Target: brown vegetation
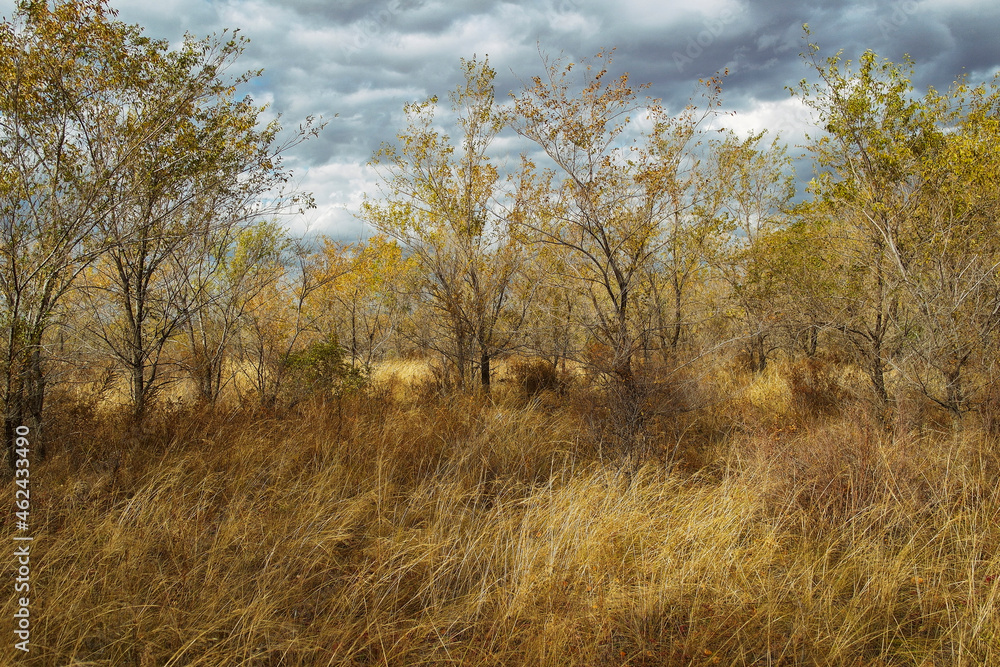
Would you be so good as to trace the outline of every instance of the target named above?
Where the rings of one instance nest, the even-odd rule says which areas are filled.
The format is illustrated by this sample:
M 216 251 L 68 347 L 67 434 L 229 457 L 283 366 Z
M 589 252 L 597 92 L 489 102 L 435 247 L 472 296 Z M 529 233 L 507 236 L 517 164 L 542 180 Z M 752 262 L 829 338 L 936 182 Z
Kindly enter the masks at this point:
M 664 432 L 651 457 L 633 473 L 601 454 L 600 434 L 586 427 L 588 391 L 577 385 L 565 401 L 524 401 L 522 390 L 397 400 L 389 386 L 349 397 L 342 411 L 316 400 L 286 414 L 173 407 L 139 430 L 112 410 L 69 403 L 49 422 L 60 443 L 32 477 L 34 551 L 32 664 L 195 665 L 701 665 L 987 665 L 999 660 L 1000 499 L 998 442 L 979 431 L 892 431 L 860 404 L 845 403 L 835 417 L 805 410 L 795 380 L 802 371 L 784 367 L 764 378 L 722 376 L 715 381 L 745 388 L 743 397 L 692 416 L 676 416 L 678 441 Z M 754 406 L 752 397 L 791 391 L 788 407 Z M 0 538 L 9 540 L 13 521 L 9 515 Z M 728 433 L 709 442 L 704 433 Z
M 496 104 L 488 61 L 461 61 L 465 82 L 451 94 L 455 142 L 441 129 L 437 97 L 405 105 L 406 127 L 375 155 L 383 196 L 366 198 L 360 214 L 384 234 L 354 243 L 291 237 L 273 215 L 311 204 L 282 165 L 283 152 L 323 128 L 310 118 L 283 144 L 276 121 L 261 127 L 262 108 L 234 92 L 260 73 L 228 76 L 244 42 L 217 35 L 173 48 L 117 21 L 105 0 L 22 3 L 0 30 L 0 178 L 0 399 L 10 507 L 0 528 L 0 539 L 31 537 L 30 590 L 9 588 L 8 604 L 31 608 L 30 664 L 49 665 L 914 665 L 1000 665 L 1000 489 L 1000 366 L 1000 190 L 1000 87 L 997 82 L 916 97 L 906 68 L 866 52 L 856 64 L 804 54 L 815 78 L 794 91 L 819 119 L 809 201 L 794 204 L 792 160 L 778 138 L 721 130 L 721 77 L 703 82 L 704 96 L 673 115 L 612 67 L 610 50 L 583 64 L 547 59 L 509 106 Z M 522 156 L 511 174 L 495 151 L 501 133 L 518 133 L 551 159 L 551 171 Z

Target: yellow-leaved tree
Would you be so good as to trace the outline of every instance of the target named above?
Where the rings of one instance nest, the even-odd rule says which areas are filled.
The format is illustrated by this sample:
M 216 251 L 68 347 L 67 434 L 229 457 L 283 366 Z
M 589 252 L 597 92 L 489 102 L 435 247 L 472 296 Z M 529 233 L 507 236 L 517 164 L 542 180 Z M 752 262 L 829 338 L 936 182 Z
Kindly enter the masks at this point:
M 310 300 L 317 312 L 322 314 L 322 327 L 333 333 L 348 359 L 351 368 L 370 373 L 372 363 L 381 356 L 397 334 L 400 312 L 401 281 L 407 274 L 406 262 L 398 242 L 383 235 L 377 235 L 365 240 L 352 243 L 338 242 L 327 239 L 319 250 L 325 270 L 333 278 L 313 294 Z
M 461 60 L 465 82 L 449 95 L 460 135 L 456 143 L 433 127 L 437 97 L 404 106 L 409 126 L 398 135 L 399 145 L 383 145 L 371 162 L 383 179 L 383 199 L 366 198 L 360 215 L 381 232 L 399 241 L 418 268 L 415 301 L 435 311 L 431 330 L 423 329 L 422 345 L 440 353 L 448 361 L 449 377 L 459 386 L 465 385 L 477 364 L 482 387 L 490 387 L 492 360 L 515 342 L 523 315 L 523 304 L 510 301 L 511 287 L 523 258 L 523 246 L 504 207 L 502 179 L 489 154 L 490 145 L 506 123 L 506 117 L 495 103 L 493 85 L 495 72 L 486 61 Z
M 557 170 L 538 184 L 543 191 L 535 194 L 533 207 L 544 212 L 524 220 L 536 240 L 570 249 L 571 285 L 585 294 L 591 308 L 587 324 L 593 352 L 587 358 L 599 374 L 609 380 L 616 435 L 627 450 L 632 448 L 643 428 L 649 383 L 638 378 L 634 358 L 657 330 L 676 347 L 684 324 L 686 302 L 702 260 L 701 245 L 719 223 L 701 211 L 711 199 L 711 183 L 701 162 L 705 126 L 719 105 L 720 83 L 715 79 L 706 82 L 706 104 L 701 108 L 691 105 L 671 116 L 658 100 L 638 98 L 645 85 L 633 87 L 627 74 L 610 78 L 611 52 L 602 52 L 581 68 L 571 62 L 547 61 L 545 76 L 534 76 L 515 100 L 514 126 L 518 133 L 536 143 L 555 165 Z M 665 275 L 672 305 L 671 318 L 656 318 L 643 306 L 657 291 L 650 277 Z M 644 117 L 645 132 L 635 132 L 633 116 Z
M 856 352 L 870 379 L 876 401 L 884 411 L 893 395 L 887 378 L 896 377 L 959 417 L 976 406 L 975 395 L 996 375 L 992 367 L 1000 318 L 1000 252 L 996 222 L 1000 196 L 993 176 L 998 165 L 998 113 L 1000 97 L 995 83 L 972 88 L 960 80 L 944 95 L 932 90 L 920 98 L 911 83 L 912 61 L 899 65 L 866 51 L 855 64 L 836 55 L 820 62 L 813 44 L 806 58 L 820 78 L 816 85 L 801 84 L 797 93 L 818 112 L 824 131 L 809 145 L 816 158 L 817 175 L 812 184 L 814 210 L 828 216 L 827 227 L 836 238 L 831 259 L 840 277 L 833 300 L 841 306 L 829 311 L 828 325 L 840 331 Z

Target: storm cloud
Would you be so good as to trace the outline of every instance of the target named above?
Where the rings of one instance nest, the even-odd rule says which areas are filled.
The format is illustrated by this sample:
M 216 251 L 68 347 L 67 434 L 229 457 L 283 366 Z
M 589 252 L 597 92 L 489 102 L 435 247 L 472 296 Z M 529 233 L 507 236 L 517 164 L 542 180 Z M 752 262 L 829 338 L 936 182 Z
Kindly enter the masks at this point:
M 732 128 L 780 130 L 789 142 L 800 141 L 809 117 L 786 89 L 810 74 L 799 54 L 807 48 L 802 26 L 808 23 L 824 57 L 842 50 L 845 58 L 855 59 L 867 48 L 898 62 L 907 54 L 915 60 L 914 84 L 921 90 L 929 86 L 945 89 L 961 74 L 976 82 L 990 79 L 1000 68 L 1000 51 L 995 34 L 1000 24 L 1000 6 L 981 0 L 893 0 L 881 2 L 810 2 L 707 0 L 698 3 L 629 1 L 614 3 L 579 0 L 536 2 L 385 0 L 379 2 L 303 0 L 111 0 L 122 21 L 143 25 L 148 35 L 179 42 L 186 32 L 199 36 L 235 29 L 251 40 L 237 67 L 242 70 L 264 68 L 265 74 L 246 90 L 259 102 L 267 102 L 289 128 L 308 115 L 320 115 L 331 121 L 319 138 L 298 147 L 290 158 L 300 186 L 314 193 L 318 207 L 290 225 L 349 239 L 365 233 L 354 214 L 365 192 L 378 195 L 376 174 L 365 164 L 383 141 L 391 141 L 403 125 L 402 104 L 448 93 L 460 82 L 459 59 L 486 55 L 498 73 L 496 84 L 499 100 L 543 70 L 542 55 L 577 61 L 614 46 L 614 74 L 627 71 L 634 81 L 651 83 L 648 93 L 672 109 L 682 108 L 696 91 L 698 80 L 728 69 L 723 95 L 726 108 L 736 113 L 726 119 Z M 513 151 L 527 148 L 514 137 L 503 142 Z M 1 0 L 0 13 L 11 16 L 13 1 Z

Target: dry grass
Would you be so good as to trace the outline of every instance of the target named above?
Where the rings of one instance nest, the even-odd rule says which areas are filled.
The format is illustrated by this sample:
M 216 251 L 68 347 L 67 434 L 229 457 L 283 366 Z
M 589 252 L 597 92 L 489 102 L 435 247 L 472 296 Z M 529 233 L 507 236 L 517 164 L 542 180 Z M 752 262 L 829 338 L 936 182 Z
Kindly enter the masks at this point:
M 426 380 L 431 374 L 429 362 L 424 359 L 399 359 L 381 362 L 375 365 L 372 372 L 373 381 L 382 382 L 397 382 L 408 385 Z
M 600 459 L 577 410 L 547 401 L 467 396 L 401 401 L 387 388 L 378 397 L 351 398 L 340 410 L 316 404 L 280 418 L 244 412 L 197 414 L 178 408 L 143 429 L 126 428 L 113 417 L 82 408 L 61 418 L 61 444 L 48 462 L 33 468 L 32 652 L 24 664 L 43 665 L 897 665 L 1000 665 L 1000 447 L 976 431 L 893 435 L 858 411 L 809 420 L 796 410 L 785 386 L 769 375 L 721 412 L 740 422 L 703 471 L 685 472 L 652 460 L 633 473 Z M 11 544 L 11 515 L 0 536 Z

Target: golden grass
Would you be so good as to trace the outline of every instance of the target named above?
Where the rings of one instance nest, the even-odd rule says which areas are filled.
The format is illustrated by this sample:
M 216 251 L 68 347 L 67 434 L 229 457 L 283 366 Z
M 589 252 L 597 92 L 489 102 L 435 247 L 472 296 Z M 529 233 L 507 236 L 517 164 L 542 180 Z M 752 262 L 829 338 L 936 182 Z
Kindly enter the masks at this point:
M 771 414 L 756 428 L 736 428 L 709 468 L 689 475 L 652 460 L 633 473 L 597 456 L 598 449 L 573 406 L 474 395 L 400 402 L 386 391 L 378 398 L 352 398 L 338 410 L 318 404 L 281 418 L 238 412 L 200 415 L 180 410 L 143 429 L 125 428 L 108 416 L 76 415 L 77 437 L 33 470 L 32 651 L 25 665 L 165 665 L 981 665 L 1000 664 L 1000 448 L 978 433 L 893 436 L 858 412 L 827 420 L 776 427 Z M 783 389 L 772 377 L 739 400 L 766 404 Z M 756 408 L 744 404 L 728 412 L 745 420 Z M 11 545 L 12 521 L 0 533 Z
M 407 384 L 426 380 L 431 374 L 429 362 L 423 359 L 397 359 L 380 362 L 374 365 L 372 373 L 372 379 L 377 382 L 396 382 Z

